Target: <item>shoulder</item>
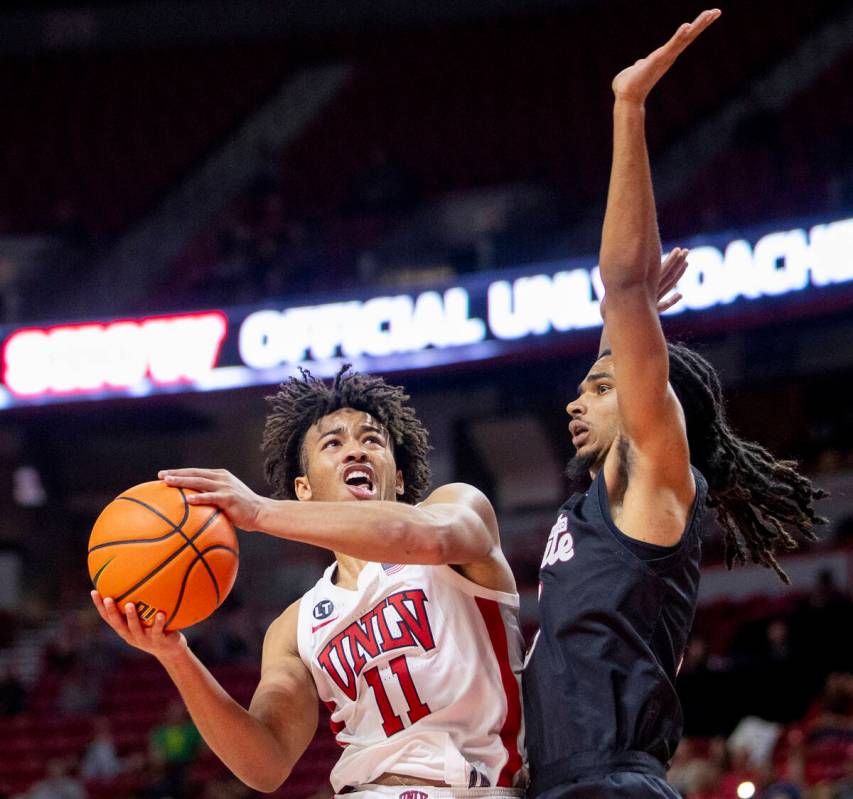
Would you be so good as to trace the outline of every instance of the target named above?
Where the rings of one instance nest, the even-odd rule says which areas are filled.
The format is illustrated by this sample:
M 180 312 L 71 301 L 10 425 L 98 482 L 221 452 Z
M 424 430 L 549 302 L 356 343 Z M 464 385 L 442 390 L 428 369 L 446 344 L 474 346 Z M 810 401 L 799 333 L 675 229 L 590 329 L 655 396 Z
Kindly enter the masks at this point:
M 298 628 L 299 612 L 302 600 L 300 599 L 294 602 L 270 624 L 265 635 L 263 647 L 263 655 L 265 660 L 278 654 L 289 654 L 298 655 L 298 639 L 297 634 Z

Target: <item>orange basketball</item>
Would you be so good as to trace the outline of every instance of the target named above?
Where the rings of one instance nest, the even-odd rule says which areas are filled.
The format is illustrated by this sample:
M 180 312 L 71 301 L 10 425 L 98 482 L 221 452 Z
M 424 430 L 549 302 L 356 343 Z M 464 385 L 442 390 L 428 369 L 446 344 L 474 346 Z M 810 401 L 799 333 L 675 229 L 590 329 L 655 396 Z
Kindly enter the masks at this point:
M 235 581 L 240 556 L 234 527 L 217 507 L 189 505 L 185 497 L 193 491 L 168 486 L 160 480 L 137 485 L 127 490 L 106 506 L 94 524 L 88 544 L 88 569 L 94 586 L 103 597 L 111 597 L 121 609 L 128 602 L 134 602 L 143 624 L 152 625 L 157 612 L 165 612 L 169 631 L 185 628 L 209 616 L 228 595 Z

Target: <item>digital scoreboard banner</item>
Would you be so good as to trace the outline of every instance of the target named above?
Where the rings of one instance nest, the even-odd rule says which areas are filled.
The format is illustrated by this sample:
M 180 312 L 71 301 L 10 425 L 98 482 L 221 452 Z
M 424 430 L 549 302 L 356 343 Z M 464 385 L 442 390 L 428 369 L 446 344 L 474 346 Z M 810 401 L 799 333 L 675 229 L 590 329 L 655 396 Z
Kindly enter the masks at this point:
M 489 359 L 520 352 L 600 325 L 599 304 L 603 290 L 598 268 L 591 259 L 537 265 L 501 273 L 482 274 L 420 291 L 323 297 L 321 302 L 268 304 L 261 307 L 203 310 L 198 312 L 2 328 L 2 377 L 0 409 L 50 403 L 276 384 L 304 363 L 321 377 L 333 373 L 343 358 L 371 372 L 406 371 Z M 691 248 L 688 269 L 677 287 L 685 299 L 666 315 L 693 313 L 700 328 L 711 316 L 745 320 L 770 307 L 820 307 L 825 298 L 838 297 L 831 287 L 853 282 L 853 218 L 767 233 L 751 240 L 707 238 Z M 853 305 L 853 291 L 843 294 Z

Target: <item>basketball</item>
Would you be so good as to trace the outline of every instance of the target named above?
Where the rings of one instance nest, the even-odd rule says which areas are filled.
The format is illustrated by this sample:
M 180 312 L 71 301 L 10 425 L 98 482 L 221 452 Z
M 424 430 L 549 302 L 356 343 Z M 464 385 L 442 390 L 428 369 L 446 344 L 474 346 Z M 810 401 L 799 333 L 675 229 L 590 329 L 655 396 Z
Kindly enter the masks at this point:
M 158 480 L 137 485 L 124 492 L 104 508 L 93 526 L 88 545 L 88 570 L 95 588 L 102 596 L 112 598 L 121 609 L 128 602 L 134 602 L 143 625 L 152 626 L 158 611 L 166 615 L 166 630 L 176 630 L 186 628 L 208 617 L 226 598 L 235 581 L 239 558 L 238 542 L 234 527 L 217 507 L 189 505 L 186 498 L 192 491 L 171 487 Z

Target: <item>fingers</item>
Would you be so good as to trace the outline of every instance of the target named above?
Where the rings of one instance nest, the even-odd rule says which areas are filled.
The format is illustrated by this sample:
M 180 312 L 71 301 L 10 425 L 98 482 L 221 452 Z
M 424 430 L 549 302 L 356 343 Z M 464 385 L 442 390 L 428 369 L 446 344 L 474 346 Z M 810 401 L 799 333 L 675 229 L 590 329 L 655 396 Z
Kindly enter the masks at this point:
M 98 592 L 93 590 L 91 594 L 94 604 L 101 618 L 121 637 L 128 642 L 128 631 L 126 621 L 118 611 L 113 599 L 108 597 L 102 598 Z
M 178 488 L 184 488 L 202 492 L 215 490 L 221 487 L 221 480 L 215 478 L 211 476 L 184 476 L 169 472 L 166 472 L 162 479 L 170 486 Z
M 689 251 L 684 248 L 674 248 L 664 260 L 661 267 L 658 291 L 658 298 L 665 296 L 671 289 L 675 287 L 684 273 L 687 267 L 687 258 Z
M 226 497 L 221 493 L 217 492 L 202 492 L 188 495 L 186 498 L 188 504 L 197 505 L 214 505 L 219 506 L 224 505 L 227 501 Z
M 710 9 L 699 14 L 693 22 L 682 24 L 668 42 L 651 55 L 674 60 L 707 28 L 720 17 L 721 13 L 720 9 Z
M 683 299 L 682 293 L 677 292 L 663 300 L 659 301 L 657 305 L 658 313 L 662 313 L 670 309 Z
M 193 468 L 181 468 L 177 469 L 163 469 L 158 472 L 158 479 L 165 480 L 169 477 L 196 477 L 212 479 L 218 476 L 221 476 L 227 473 L 225 470 L 217 469 Z

